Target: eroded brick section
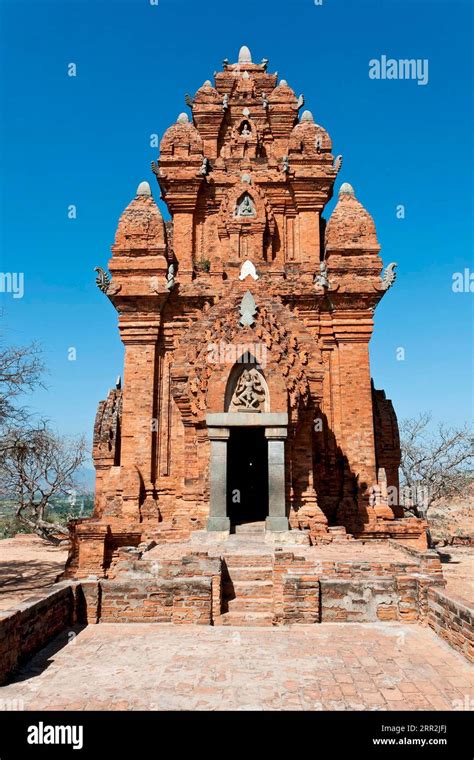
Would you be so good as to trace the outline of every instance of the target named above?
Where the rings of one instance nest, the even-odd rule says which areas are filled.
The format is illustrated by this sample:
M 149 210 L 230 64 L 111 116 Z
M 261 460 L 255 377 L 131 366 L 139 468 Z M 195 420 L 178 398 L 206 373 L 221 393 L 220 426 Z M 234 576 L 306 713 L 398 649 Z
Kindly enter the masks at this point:
M 101 581 L 101 622 L 145 622 L 187 624 L 212 624 L 212 580 L 208 578 L 195 578 L 181 579 L 177 578 L 173 580 L 155 579 L 151 580 Z
M 101 580 L 100 585 L 100 622 L 161 622 L 211 624 L 215 616 L 221 613 L 222 584 L 221 579 L 221 560 L 217 558 L 210 558 L 204 553 L 185 554 L 176 558 L 136 559 L 136 552 L 123 552 L 118 567 L 119 572 L 115 580 Z
M 370 583 L 352 580 L 321 580 L 321 614 L 322 622 L 365 622 L 397 620 L 398 614 L 397 606 L 398 598 L 394 579 L 371 578 Z
M 282 620 L 283 624 L 306 623 L 317 623 L 320 619 L 320 588 L 319 579 L 315 576 L 308 575 L 294 576 L 288 575 L 284 577 L 283 592 L 283 613 Z

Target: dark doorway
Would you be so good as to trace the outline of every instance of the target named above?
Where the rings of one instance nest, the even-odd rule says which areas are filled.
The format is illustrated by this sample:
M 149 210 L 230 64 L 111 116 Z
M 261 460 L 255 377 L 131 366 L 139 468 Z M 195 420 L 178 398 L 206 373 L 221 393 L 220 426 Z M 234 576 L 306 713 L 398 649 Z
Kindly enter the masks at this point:
M 230 429 L 230 436 L 228 444 L 227 471 L 227 512 L 232 525 L 265 520 L 268 515 L 268 446 L 264 427 L 238 427 Z

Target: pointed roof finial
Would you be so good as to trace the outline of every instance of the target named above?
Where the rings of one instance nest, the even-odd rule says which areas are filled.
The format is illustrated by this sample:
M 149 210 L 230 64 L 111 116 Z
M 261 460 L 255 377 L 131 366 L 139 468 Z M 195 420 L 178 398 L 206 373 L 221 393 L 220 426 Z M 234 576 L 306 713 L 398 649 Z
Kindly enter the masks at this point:
M 311 111 L 307 110 L 305 110 L 302 115 L 301 118 L 301 122 L 309 122 L 313 123 L 314 121 L 313 115 Z
M 339 196 L 344 195 L 350 195 L 355 196 L 355 193 L 353 187 L 349 183 L 345 182 L 341 185 L 339 192 Z
M 252 58 L 251 53 L 248 47 L 244 45 L 244 46 L 241 47 L 239 52 L 238 63 L 252 63 Z
M 189 123 L 189 118 L 187 113 L 183 112 L 179 114 L 177 121 L 177 123 L 181 124 L 185 124 Z
M 136 193 L 137 196 L 145 196 L 149 197 L 152 195 L 150 186 L 148 182 L 146 181 L 142 181 L 138 186 Z

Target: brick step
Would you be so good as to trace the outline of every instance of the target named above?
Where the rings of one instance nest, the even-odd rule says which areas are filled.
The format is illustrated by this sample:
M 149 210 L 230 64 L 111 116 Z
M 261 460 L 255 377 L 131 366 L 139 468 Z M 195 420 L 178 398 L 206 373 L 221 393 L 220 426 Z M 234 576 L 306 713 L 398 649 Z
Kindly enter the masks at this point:
M 235 554 L 224 554 L 224 560 L 230 574 L 231 570 L 235 568 L 273 568 L 273 557 L 269 554 L 257 554 L 251 555 Z
M 224 603 L 227 607 L 228 611 L 251 612 L 255 611 L 258 612 L 271 612 L 273 609 L 273 598 L 271 597 L 266 598 L 256 597 L 238 597 L 225 600 Z
M 230 579 L 235 582 L 248 581 L 271 581 L 273 573 L 272 567 L 241 567 L 237 566 L 232 568 L 230 578 L 224 578 L 224 582 Z
M 353 535 L 347 532 L 345 526 L 328 526 L 328 532 L 332 539 L 332 543 L 344 542 L 348 540 L 353 540 Z
M 265 524 L 262 520 L 262 522 L 247 523 L 235 526 L 235 535 L 239 535 L 243 534 L 246 535 L 251 534 L 264 535 L 265 531 Z
M 243 533 L 233 534 L 229 537 L 228 542 L 230 545 L 246 547 L 252 546 L 257 548 L 265 545 L 265 535 L 255 532 L 251 532 L 247 533 Z
M 271 626 L 273 619 L 273 612 L 240 612 L 230 611 L 214 618 L 214 626 L 235 626 L 239 627 L 264 626 Z
M 238 598 L 260 598 L 258 599 L 272 598 L 273 594 L 273 582 L 270 580 L 246 580 L 238 581 L 233 579 L 224 582 L 223 589 L 225 597 L 229 599 Z

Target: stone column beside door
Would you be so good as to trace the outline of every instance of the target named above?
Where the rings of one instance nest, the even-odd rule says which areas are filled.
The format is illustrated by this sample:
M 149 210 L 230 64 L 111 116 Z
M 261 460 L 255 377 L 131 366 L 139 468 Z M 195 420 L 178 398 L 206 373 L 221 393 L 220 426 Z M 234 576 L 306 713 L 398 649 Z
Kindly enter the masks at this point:
M 223 427 L 216 427 L 214 428 L 208 428 L 208 434 L 210 441 L 211 448 L 210 457 L 210 510 L 207 525 L 207 531 L 230 531 L 230 520 L 227 514 L 227 451 L 228 441 L 230 434 L 229 428 Z
M 282 427 L 275 428 L 267 427 L 264 432 L 268 442 L 268 464 L 269 494 L 269 515 L 266 520 L 266 530 L 275 532 L 286 531 L 290 528 L 286 512 L 285 489 L 285 440 L 287 436 L 287 429 Z

